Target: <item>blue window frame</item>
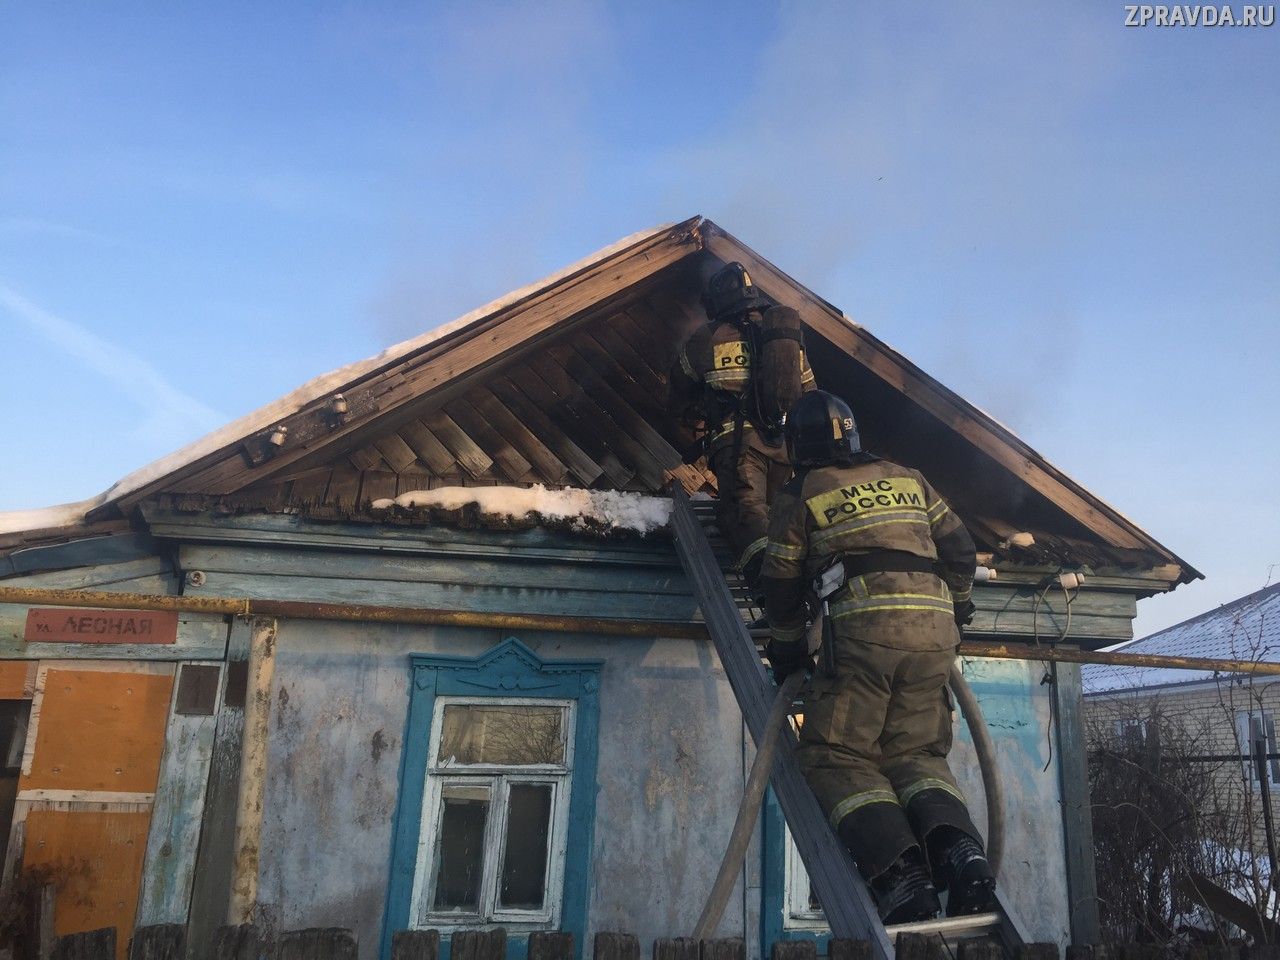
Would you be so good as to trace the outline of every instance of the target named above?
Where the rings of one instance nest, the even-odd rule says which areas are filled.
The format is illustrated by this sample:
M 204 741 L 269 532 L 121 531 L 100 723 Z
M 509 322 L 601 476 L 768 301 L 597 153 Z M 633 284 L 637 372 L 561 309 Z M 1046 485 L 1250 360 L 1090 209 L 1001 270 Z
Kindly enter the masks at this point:
M 569 794 L 563 864 L 555 873 L 562 876 L 558 929 L 575 933 L 575 946 L 580 958 L 586 925 L 595 805 L 599 710 L 599 677 L 602 660 L 543 660 L 519 640 L 512 637 L 476 658 L 427 655 L 411 656 L 412 681 L 382 940 L 382 958 L 388 960 L 393 932 L 410 927 L 424 804 L 438 699 L 465 698 L 469 702 L 490 698 L 500 701 L 546 700 L 572 704 L 572 767 L 568 774 Z M 512 929 L 509 939 L 509 957 L 519 960 L 527 955 L 527 937 Z M 441 960 L 449 960 L 449 937 L 442 935 Z
M 815 921 L 807 907 L 808 887 L 803 865 L 794 851 L 788 856 L 788 840 L 785 817 L 771 787 L 767 792 L 762 817 L 762 849 L 763 859 L 761 915 L 761 942 L 766 953 L 771 944 L 778 941 L 810 940 L 816 942 L 818 953 L 825 954 L 831 935 L 824 921 Z

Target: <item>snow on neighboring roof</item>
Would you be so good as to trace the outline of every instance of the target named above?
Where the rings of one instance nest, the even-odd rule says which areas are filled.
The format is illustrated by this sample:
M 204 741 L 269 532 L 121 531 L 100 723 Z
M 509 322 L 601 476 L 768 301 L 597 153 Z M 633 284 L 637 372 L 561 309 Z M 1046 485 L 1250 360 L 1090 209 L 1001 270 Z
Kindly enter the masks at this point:
M 1128 653 L 1259 661 L 1280 661 L 1280 582 L 1144 638 L 1132 641 L 1115 649 Z M 1085 695 L 1118 692 L 1191 683 L 1214 678 L 1214 672 L 1165 668 L 1139 668 L 1091 663 L 1081 668 Z
M 593 524 L 606 528 L 630 530 L 644 534 L 666 527 L 672 510 L 669 499 L 628 492 L 586 490 L 579 488 L 549 490 L 541 483 L 527 488 L 508 486 L 476 487 L 446 487 L 404 493 L 393 499 L 381 499 L 371 502 L 372 510 L 384 510 L 397 506 L 408 509 L 430 507 L 451 510 L 475 503 L 481 513 L 509 517 L 522 517 L 535 513 L 545 519 L 564 520 L 577 527 L 586 528 Z
M 671 229 L 675 224 L 663 225 L 628 236 L 593 253 L 575 263 L 418 336 L 390 346 L 375 356 L 349 364 L 314 378 L 286 395 L 127 475 L 100 494 L 87 500 L 32 510 L 0 511 L 0 534 L 74 526 L 96 507 L 128 495 L 200 459 L 274 425 L 277 421 L 299 411 L 319 398 L 344 389 L 365 376 L 522 300 L 629 247 L 643 242 Z

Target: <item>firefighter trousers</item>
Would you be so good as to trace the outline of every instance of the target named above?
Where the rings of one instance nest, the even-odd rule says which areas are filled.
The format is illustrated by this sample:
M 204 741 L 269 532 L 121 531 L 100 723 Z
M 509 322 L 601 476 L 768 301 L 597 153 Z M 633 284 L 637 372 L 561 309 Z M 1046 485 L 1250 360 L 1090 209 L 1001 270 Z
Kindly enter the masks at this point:
M 926 837 L 936 826 L 952 826 L 981 841 L 946 760 L 952 743 L 951 699 L 946 684 L 955 655 L 954 650 L 906 651 L 836 634 L 834 674 L 819 672 L 812 678 L 805 702 L 798 757 L 803 774 L 866 879 L 873 879 L 917 843 L 927 856 Z
M 767 543 L 768 509 L 776 493 L 790 477 L 791 471 L 784 446 L 764 443 L 755 429 L 748 426 L 743 431 L 736 460 L 733 455 L 733 444 L 727 440 L 710 455 L 710 462 L 718 484 L 716 512 L 718 526 L 729 541 L 738 567 L 743 572 L 749 587 L 755 588 Z

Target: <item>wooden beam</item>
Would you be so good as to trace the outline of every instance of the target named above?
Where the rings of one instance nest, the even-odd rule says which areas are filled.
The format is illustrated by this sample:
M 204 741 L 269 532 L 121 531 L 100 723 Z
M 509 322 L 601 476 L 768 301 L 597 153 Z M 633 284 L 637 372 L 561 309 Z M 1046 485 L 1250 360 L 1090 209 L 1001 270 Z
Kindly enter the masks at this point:
M 277 637 L 277 621 L 271 618 L 257 618 L 252 623 L 248 664 L 247 693 L 244 706 L 243 734 L 238 797 L 235 817 L 234 852 L 230 902 L 227 920 L 230 924 L 252 923 L 255 919 L 260 853 L 261 832 L 264 808 L 269 726 L 272 703 L 271 696 Z
M 397 473 L 407 470 L 417 462 L 417 454 L 405 440 L 397 432 L 390 432 L 374 440 L 373 445 L 382 455 L 391 470 Z
M 444 410 L 438 410 L 428 416 L 425 421 L 430 430 L 439 438 L 452 453 L 458 463 L 468 474 L 477 479 L 488 476 L 493 464 L 492 460 Z
M 621 490 L 635 476 L 635 471 L 623 464 L 604 438 L 600 436 L 596 426 L 585 421 L 570 397 L 559 395 L 537 370 L 526 364 L 509 369 L 508 375 L 523 394 L 539 409 L 544 412 L 577 444 L 598 464 L 613 486 Z
M 381 466 L 383 462 L 380 452 L 372 446 L 367 446 L 351 450 L 347 456 L 354 468 L 359 471 L 375 469 Z
M 499 398 L 486 389 L 475 392 L 468 397 L 478 413 L 527 458 L 544 482 L 559 485 L 567 480 L 568 468 Z
M 455 457 L 421 420 L 412 420 L 401 426 L 399 433 L 414 451 L 419 459 L 435 474 L 440 475 L 453 472 L 457 469 L 457 462 Z
M 553 422 L 546 411 L 533 402 L 511 381 L 497 376 L 489 383 L 489 387 L 501 402 L 537 436 L 551 448 L 574 476 L 585 486 L 590 486 L 604 473 L 603 468 L 597 463 L 570 438 L 563 428 Z
M 544 351 L 539 357 L 535 368 L 560 396 L 574 407 L 579 414 L 579 421 L 595 431 L 601 442 L 613 450 L 623 462 L 634 469 L 635 473 L 648 490 L 656 490 L 661 487 L 664 466 L 645 446 L 634 439 L 603 407 L 598 401 L 585 390 L 584 385 L 568 373 L 555 353 Z
M 242 439 L 94 511 L 95 515 L 110 509 L 125 508 L 163 488 L 231 492 L 340 442 L 370 423 L 470 374 L 477 373 L 511 351 L 527 349 L 561 325 L 595 309 L 614 309 L 620 297 L 702 248 L 697 217 L 658 234 L 651 235 L 448 335 L 424 345 L 419 351 L 395 358 L 342 389 L 351 410 L 345 423 L 333 429 L 325 412 L 328 398 L 319 398 L 296 413 L 278 420 L 289 428 L 290 443 L 262 467 L 251 466 L 238 454 Z
M 724 232 L 711 226 L 703 231 L 707 249 L 722 260 L 743 262 L 760 287 L 778 302 L 798 310 L 805 324 L 888 383 L 1110 544 L 1124 548 L 1148 548 L 1171 557 L 1167 550 L 1047 463 L 1024 442 L 890 348 L 863 328 L 844 317 L 838 310 Z
M 522 482 L 532 470 L 532 464 L 517 451 L 514 446 L 481 415 L 467 399 L 461 398 L 450 402 L 445 408 L 453 418 L 488 454 L 506 476 L 514 482 Z
M 1071 942 L 1076 945 L 1095 944 L 1101 942 L 1101 934 L 1096 879 L 1086 739 L 1083 712 L 1083 692 L 1079 664 L 1053 663 L 1049 668 L 1053 680 L 1051 691 L 1055 701 L 1061 799 L 1071 935 Z

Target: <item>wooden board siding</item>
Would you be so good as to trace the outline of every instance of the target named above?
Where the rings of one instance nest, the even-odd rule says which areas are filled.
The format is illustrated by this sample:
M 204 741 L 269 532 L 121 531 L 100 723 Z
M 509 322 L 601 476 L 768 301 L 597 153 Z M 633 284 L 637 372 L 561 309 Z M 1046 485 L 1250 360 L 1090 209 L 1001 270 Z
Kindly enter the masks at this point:
M 138 925 L 186 923 L 195 868 L 196 854 L 204 808 L 221 685 L 224 672 L 220 663 L 184 663 L 178 665 L 178 681 L 175 685 L 174 704 L 168 726 L 163 760 L 157 784 L 152 821 L 147 841 L 144 878 L 138 913 Z M 181 714 L 176 711 L 178 694 L 184 671 L 191 667 L 213 670 L 217 675 L 214 709 L 208 713 Z
M 29 811 L 24 822 L 25 849 L 24 864 L 30 867 L 43 867 L 51 870 L 56 888 L 54 920 L 56 934 L 62 935 L 109 927 L 117 928 L 116 960 L 125 960 L 130 935 L 133 929 L 150 813 L 145 807 L 139 810 L 109 810 L 45 809 Z
M 173 685 L 172 673 L 114 672 L 43 666 L 36 684 L 39 690 L 38 717 L 33 717 L 33 742 L 29 742 L 19 789 L 23 795 L 36 790 L 151 794 L 155 788 L 164 741 L 165 726 Z

